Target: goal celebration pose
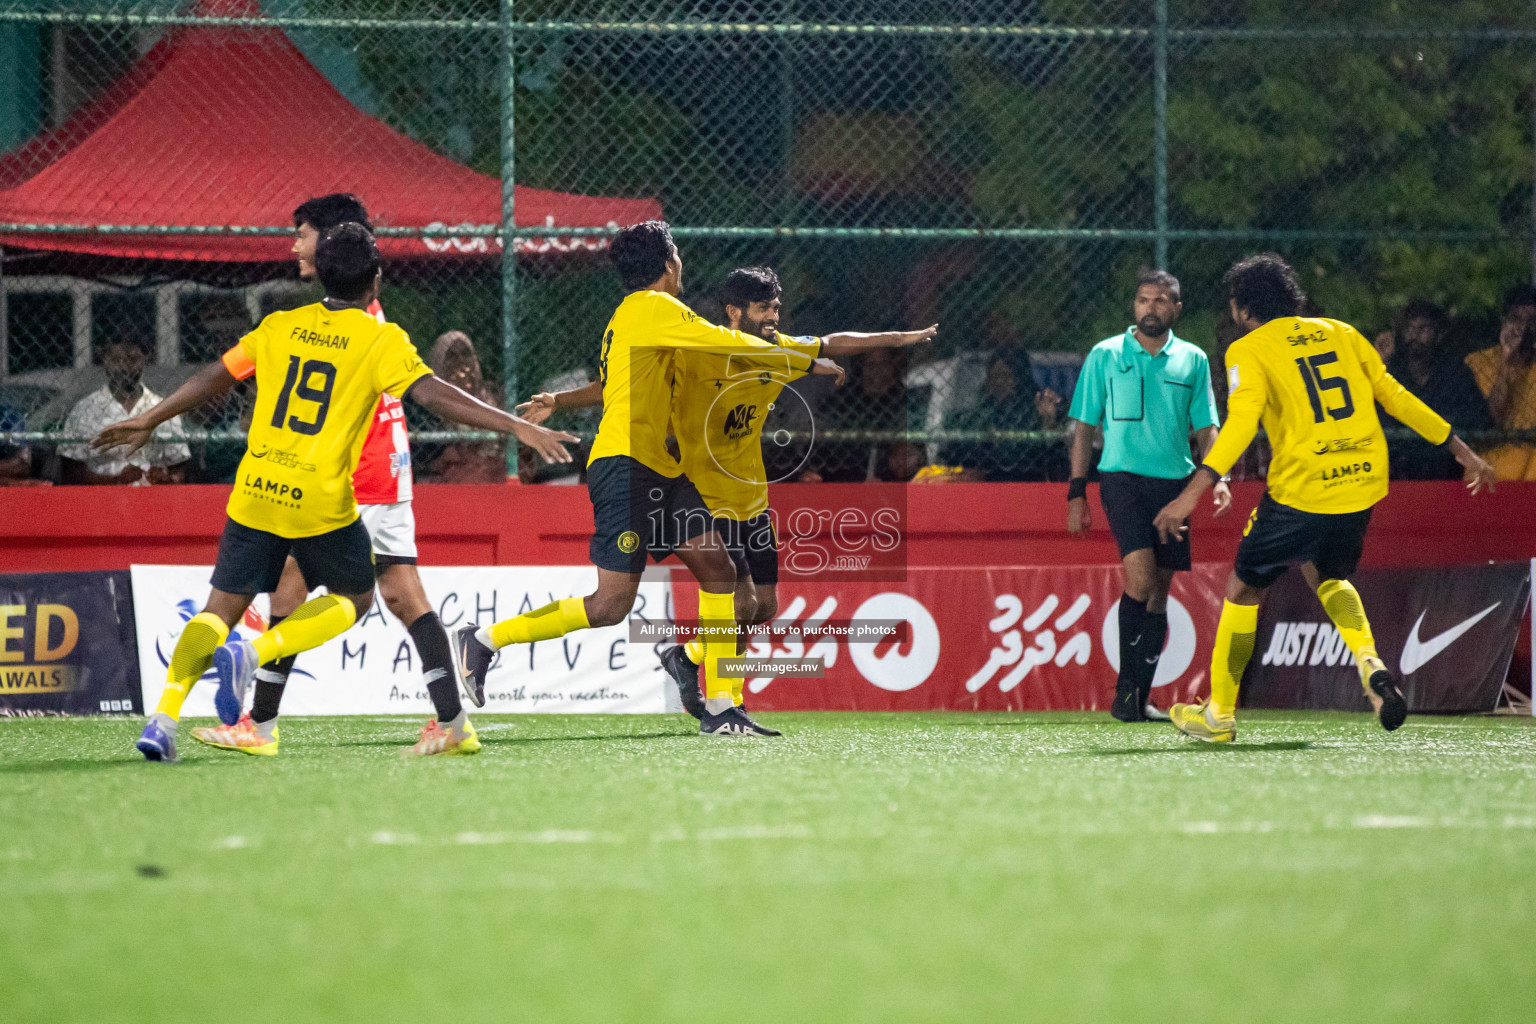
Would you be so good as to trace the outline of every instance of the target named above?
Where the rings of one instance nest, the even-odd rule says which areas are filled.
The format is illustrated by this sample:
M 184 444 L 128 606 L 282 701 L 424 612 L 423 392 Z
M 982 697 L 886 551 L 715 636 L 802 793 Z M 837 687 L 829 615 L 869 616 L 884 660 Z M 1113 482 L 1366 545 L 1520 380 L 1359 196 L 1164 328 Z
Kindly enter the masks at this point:
M 221 722 L 236 724 L 256 668 L 317 646 L 347 630 L 371 606 L 374 586 L 373 546 L 359 516 L 351 481 L 380 393 L 411 397 L 445 420 L 513 434 L 551 461 L 571 460 L 563 444 L 576 438 L 536 426 L 488 405 L 431 375 L 404 331 L 367 313 L 377 296 L 382 266 L 373 235 L 361 224 L 345 223 L 329 230 L 318 243 L 314 261 L 326 298 L 299 309 L 271 314 L 231 350 L 146 413 L 102 430 L 92 442 L 97 449 L 142 447 L 159 423 L 227 392 L 249 364 L 255 369 L 257 396 L 247 448 L 237 473 L 207 604 L 184 628 L 171 657 L 165 690 L 136 745 L 148 760 L 175 760 L 177 722 L 186 695 L 212 663 L 219 679 L 215 703 Z M 307 582 L 330 592 L 303 602 L 288 618 L 249 641 L 224 641 L 255 595 L 275 589 L 290 551 Z M 451 726 L 453 742 L 467 751 L 479 744 L 466 714 Z
M 482 688 L 495 651 L 510 644 L 556 638 L 576 630 L 622 622 L 632 608 L 647 558 L 675 553 L 698 581 L 706 699 L 699 731 L 712 735 L 761 735 L 760 731 L 735 704 L 742 681 L 720 674 L 718 661 L 736 654 L 733 596 L 737 572 L 698 490 L 666 446 L 676 355 L 685 350 L 748 358 L 770 352 L 792 370 L 806 372 L 815 357 L 804 349 L 781 349 L 758 337 L 710 324 L 676 298 L 682 289 L 682 261 L 665 222 L 651 221 L 626 228 L 614 237 L 609 253 L 627 293 L 604 331 L 599 363 L 603 412 L 588 464 L 588 485 L 596 525 L 589 552 L 598 574 L 598 589 L 586 597 L 570 597 L 486 627 L 464 626 L 454 633 L 462 670 L 476 688 Z
M 736 566 L 735 616 L 739 627 L 768 622 L 776 616 L 779 546 L 769 507 L 768 481 L 762 453 L 762 432 L 767 413 L 787 384 L 808 372 L 781 352 L 721 353 L 687 350 L 676 353 L 671 416 L 684 474 L 695 484 Z M 918 331 L 868 333 L 842 332 L 819 337 L 781 335 L 782 287 L 776 272 L 764 266 L 731 270 L 722 288 L 728 326 L 781 348 L 816 357 L 812 372 L 843 375 L 827 357 L 858 354 L 876 347 L 903 347 L 929 341 L 937 335 L 937 324 Z M 697 638 L 661 652 L 662 665 L 677 684 L 684 709 L 698 719 L 705 713 L 697 674 L 704 657 L 702 641 Z M 532 422 L 541 422 L 555 409 L 597 404 L 602 400 L 601 388 L 591 384 L 574 391 L 537 395 L 523 407 Z M 739 709 L 744 704 L 741 680 L 733 681 L 732 698 Z M 776 736 L 780 733 L 752 721 L 755 736 Z
M 1236 735 L 1235 712 L 1240 681 L 1255 644 L 1260 596 L 1292 565 L 1298 565 L 1355 658 L 1364 690 L 1383 727 L 1391 731 L 1403 724 L 1408 708 L 1395 680 L 1379 656 L 1359 594 L 1348 581 L 1359 560 L 1372 507 L 1388 493 L 1387 445 L 1374 404 L 1431 442 L 1446 446 L 1466 472 L 1468 490 L 1493 489 L 1494 470 L 1455 435 L 1447 422 L 1393 379 L 1370 343 L 1353 327 L 1335 320 L 1299 316 L 1305 298 L 1294 270 L 1275 254 L 1259 254 L 1236 263 L 1224 277 L 1234 321 L 1249 332 L 1227 350 L 1228 418 L 1216 441 L 1182 493 L 1156 515 L 1156 526 L 1164 541 L 1183 536 L 1200 495 L 1227 472 L 1251 442 L 1261 422 L 1273 448 L 1265 495 L 1249 519 L 1227 587 L 1212 656 L 1210 698 L 1199 705 L 1175 704 L 1169 713 L 1174 725 L 1188 736 L 1210 742 L 1232 742 Z

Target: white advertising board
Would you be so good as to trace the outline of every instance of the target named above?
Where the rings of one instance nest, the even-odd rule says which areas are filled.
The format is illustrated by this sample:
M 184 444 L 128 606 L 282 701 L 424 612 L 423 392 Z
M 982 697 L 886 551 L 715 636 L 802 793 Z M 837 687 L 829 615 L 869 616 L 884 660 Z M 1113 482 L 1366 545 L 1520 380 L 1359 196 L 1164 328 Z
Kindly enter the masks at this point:
M 629 643 L 627 624 L 577 632 L 566 637 L 507 649 L 488 675 L 486 712 L 603 713 L 654 713 L 676 705 L 676 698 L 650 644 Z M 284 715 L 373 714 L 431 714 L 418 657 L 405 627 L 376 598 L 372 610 L 342 636 L 299 656 L 283 701 Z M 421 575 L 428 597 L 448 631 L 471 621 L 484 625 L 568 596 L 590 593 L 597 583 L 594 567 L 422 567 Z M 144 707 L 151 710 L 159 700 L 172 650 L 185 623 L 203 607 L 208 595 L 211 566 L 131 566 Z M 665 579 L 643 581 L 633 614 L 655 620 L 670 618 L 669 586 Z M 211 672 L 187 699 L 184 716 L 213 716 Z M 266 628 L 268 605 L 265 595 L 259 596 L 236 631 L 247 639 Z

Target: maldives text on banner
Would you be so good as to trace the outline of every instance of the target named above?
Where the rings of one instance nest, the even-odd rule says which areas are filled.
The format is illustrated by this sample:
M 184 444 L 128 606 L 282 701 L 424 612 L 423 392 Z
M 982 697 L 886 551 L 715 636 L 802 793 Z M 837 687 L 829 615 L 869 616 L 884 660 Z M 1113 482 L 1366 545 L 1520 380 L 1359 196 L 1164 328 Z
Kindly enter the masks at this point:
M 830 637 L 812 640 L 760 640 L 748 646 L 749 657 L 822 658 L 826 676 L 818 679 L 763 677 L 747 680 L 749 706 L 758 710 L 1055 710 L 1108 709 L 1118 668 L 1118 604 L 1124 581 L 1118 565 L 969 568 L 911 568 L 902 582 L 780 580 L 779 621 L 810 626 L 832 620 L 906 620 L 906 638 L 872 642 Z M 1211 647 L 1229 566 L 1204 562 L 1176 576 L 1169 606 L 1169 636 L 1155 680 L 1154 700 L 1161 705 L 1196 699 L 1207 690 Z M 681 587 L 675 597 L 680 619 L 691 616 L 690 595 Z
M 663 712 L 671 689 L 650 645 L 630 644 L 625 625 L 579 632 L 565 638 L 507 649 L 495 663 L 487 679 L 487 712 Z M 285 714 L 430 714 L 431 705 L 421 678 L 421 665 L 406 630 L 376 599 L 372 610 L 353 628 L 320 648 L 300 654 L 282 705 Z M 469 622 L 484 624 L 594 589 L 596 572 L 592 567 L 538 567 L 423 567 L 420 572 L 427 595 L 448 630 Z M 210 567 L 134 565 L 131 569 L 144 707 L 154 707 L 162 689 L 170 654 L 185 622 L 200 610 L 209 590 Z M 669 591 L 665 579 L 642 582 L 634 615 L 666 618 Z M 266 627 L 268 604 L 262 595 L 235 630 L 248 638 Z M 190 716 L 212 716 L 212 684 L 195 687 L 183 712 Z

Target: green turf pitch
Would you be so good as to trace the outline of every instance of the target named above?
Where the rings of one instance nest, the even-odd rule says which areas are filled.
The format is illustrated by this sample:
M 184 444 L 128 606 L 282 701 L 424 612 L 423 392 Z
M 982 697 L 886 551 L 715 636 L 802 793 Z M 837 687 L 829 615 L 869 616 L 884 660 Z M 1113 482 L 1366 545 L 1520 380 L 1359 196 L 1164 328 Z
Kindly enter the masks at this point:
M 1103 715 L 765 715 L 788 734 L 781 741 L 701 740 L 681 716 L 484 718 L 481 757 L 416 761 L 399 756 L 420 723 L 401 719 L 288 720 L 277 760 L 214 752 L 184 739 L 180 765 L 145 764 L 131 748 L 140 724 L 123 720 L 0 720 L 0 1021 L 1194 1021 L 1529 1021 L 1536 1017 L 1536 731 L 1530 719 L 1417 718 L 1390 736 L 1364 715 L 1245 714 L 1235 748 L 1194 745 L 1165 725 L 1118 725 Z

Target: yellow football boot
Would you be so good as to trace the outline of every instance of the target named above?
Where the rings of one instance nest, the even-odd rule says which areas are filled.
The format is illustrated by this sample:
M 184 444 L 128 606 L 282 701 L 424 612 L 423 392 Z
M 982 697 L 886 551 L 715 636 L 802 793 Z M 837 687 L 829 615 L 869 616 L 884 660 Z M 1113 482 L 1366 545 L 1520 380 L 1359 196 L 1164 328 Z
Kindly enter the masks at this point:
M 1168 712 L 1172 724 L 1185 735 L 1207 742 L 1216 743 L 1230 743 L 1235 740 L 1236 732 L 1235 717 L 1218 718 L 1213 714 L 1208 700 L 1198 705 L 1174 704 Z
M 256 727 L 248 713 L 240 717 L 236 724 L 194 728 L 191 732 L 194 739 L 206 745 L 220 749 L 232 750 L 252 755 L 269 756 L 277 755 L 279 747 L 278 727 L 274 725 L 270 739 L 263 735 Z
M 464 756 L 477 754 L 482 748 L 471 721 L 465 715 L 461 727 L 445 728 L 434 718 L 427 723 L 418 742 L 405 751 L 410 755 L 429 756 L 435 755 Z

